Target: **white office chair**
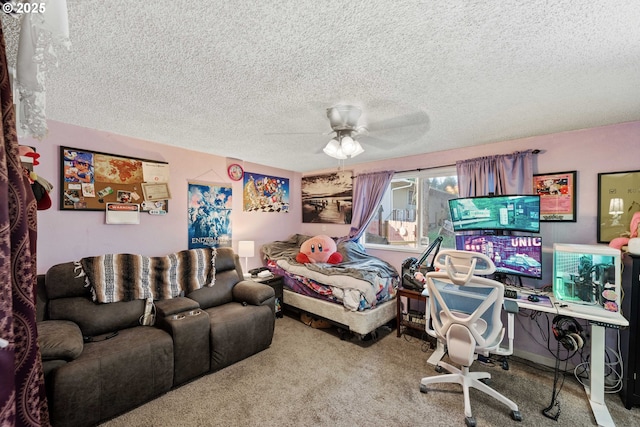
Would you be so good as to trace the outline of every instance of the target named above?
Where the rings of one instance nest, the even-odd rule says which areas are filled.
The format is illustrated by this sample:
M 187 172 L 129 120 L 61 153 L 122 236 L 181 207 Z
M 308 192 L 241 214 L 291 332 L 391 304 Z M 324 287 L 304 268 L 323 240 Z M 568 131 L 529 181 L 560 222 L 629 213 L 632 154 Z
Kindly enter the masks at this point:
M 521 421 L 522 417 L 516 404 L 481 381 L 492 377 L 488 372 L 469 372 L 469 367 L 479 354 L 486 356 L 493 354 L 507 355 L 512 353 L 512 336 L 510 337 L 509 350 L 500 347 L 505 332 L 501 319 L 501 313 L 504 297 L 504 286 L 499 282 L 475 275 L 489 275 L 495 271 L 495 266 L 489 257 L 478 253 L 453 250 L 440 251 L 435 261 L 436 271 L 427 273 L 427 287 L 429 294 L 429 318 L 432 329 L 427 328 L 438 340 L 445 343 L 449 359 L 454 363 L 460 365 L 461 369 L 439 360 L 435 369 L 439 372 L 445 369 L 449 374 L 422 378 L 419 391 L 426 393 L 428 384 L 445 383 L 457 383 L 463 386 L 465 421 L 467 426 L 475 426 L 476 422 L 472 415 L 469 396 L 469 388 L 473 387 L 498 400 L 511 409 L 511 417 L 517 421 Z

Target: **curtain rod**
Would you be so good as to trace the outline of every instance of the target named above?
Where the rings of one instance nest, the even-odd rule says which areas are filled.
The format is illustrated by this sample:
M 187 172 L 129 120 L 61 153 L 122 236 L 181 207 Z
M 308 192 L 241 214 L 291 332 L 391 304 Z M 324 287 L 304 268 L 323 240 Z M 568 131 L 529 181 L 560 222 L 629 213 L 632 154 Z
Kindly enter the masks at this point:
M 420 168 L 410 169 L 406 170 L 394 171 L 396 173 L 417 172 L 424 170 L 439 168 L 456 166 L 455 162 L 454 164 L 450 164 L 437 166 L 433 166 L 426 168 Z M 538 149 L 534 149 L 533 151 L 532 149 L 532 154 L 538 154 L 542 151 Z M 355 178 L 359 175 L 355 175 L 351 178 Z

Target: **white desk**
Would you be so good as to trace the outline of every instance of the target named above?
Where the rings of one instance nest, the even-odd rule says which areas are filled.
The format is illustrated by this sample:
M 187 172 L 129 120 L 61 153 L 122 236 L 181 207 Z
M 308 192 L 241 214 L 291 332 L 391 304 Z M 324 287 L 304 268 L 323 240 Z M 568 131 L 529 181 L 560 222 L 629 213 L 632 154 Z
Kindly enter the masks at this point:
M 605 380 L 605 336 L 606 324 L 621 327 L 629 326 L 629 322 L 619 313 L 607 313 L 603 316 L 603 310 L 574 304 L 566 304 L 568 307 L 560 307 L 561 303 L 557 302 L 553 295 L 543 294 L 549 296 L 552 307 L 520 300 L 516 300 L 520 310 L 524 309 L 577 318 L 587 320 L 591 323 L 589 378 L 589 384 L 585 384 L 585 388 L 593 414 L 599 426 L 615 426 L 604 400 Z M 444 354 L 444 348 L 440 346 L 440 341 L 438 341 L 438 347 L 427 361 L 435 366 Z M 423 295 L 428 297 L 428 293 L 424 290 Z

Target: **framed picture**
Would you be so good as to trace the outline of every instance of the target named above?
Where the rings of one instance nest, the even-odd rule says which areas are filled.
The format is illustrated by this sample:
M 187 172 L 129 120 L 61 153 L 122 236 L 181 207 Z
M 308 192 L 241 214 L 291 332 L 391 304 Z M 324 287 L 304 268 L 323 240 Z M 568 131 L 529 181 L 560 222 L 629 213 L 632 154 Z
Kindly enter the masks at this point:
M 636 212 L 640 212 L 640 171 L 626 171 L 622 172 L 598 173 L 598 234 L 597 238 L 599 243 L 607 243 L 616 238 L 630 232 L 630 225 L 632 217 Z
M 301 186 L 303 223 L 321 223 L 350 224 L 352 216 L 353 187 L 352 180 L 353 171 L 342 171 L 323 175 L 302 177 Z
M 546 174 L 537 174 L 533 176 L 534 194 L 540 195 L 540 220 L 548 222 L 576 222 L 576 171 L 569 171 Z

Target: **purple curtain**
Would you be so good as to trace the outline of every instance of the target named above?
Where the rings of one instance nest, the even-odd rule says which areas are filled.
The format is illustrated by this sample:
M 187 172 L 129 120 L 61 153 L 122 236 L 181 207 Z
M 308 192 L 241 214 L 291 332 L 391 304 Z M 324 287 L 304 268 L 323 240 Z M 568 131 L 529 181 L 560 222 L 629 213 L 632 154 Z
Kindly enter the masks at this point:
M 354 186 L 353 197 L 353 207 L 352 226 L 348 235 L 339 239 L 339 241 L 358 240 L 364 232 L 369 223 L 377 211 L 378 206 L 394 175 L 394 171 L 383 171 L 381 172 L 371 173 L 358 175 Z
M 511 154 L 483 157 L 456 162 L 459 191 L 460 197 L 484 196 L 492 192 L 497 195 L 524 194 L 533 194 L 533 150 L 517 152 Z
M 4 37 L 0 27 L 0 99 L 2 111 L 2 130 L 0 137 L 0 337 L 8 342 L 8 346 L 0 349 L 0 426 L 50 426 L 49 421 L 42 366 L 37 340 L 35 305 L 36 283 L 37 278 L 36 259 L 37 206 L 33 193 L 25 175 L 19 159 L 15 117 L 7 64 Z

